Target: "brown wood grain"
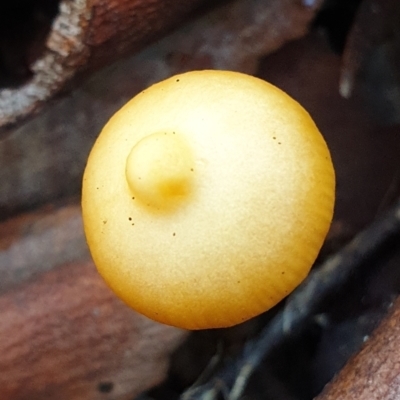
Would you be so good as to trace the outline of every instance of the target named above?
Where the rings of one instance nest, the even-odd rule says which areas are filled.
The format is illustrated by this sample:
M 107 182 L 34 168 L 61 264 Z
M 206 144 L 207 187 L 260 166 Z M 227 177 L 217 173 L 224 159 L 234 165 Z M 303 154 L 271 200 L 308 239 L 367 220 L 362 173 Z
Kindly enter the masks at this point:
M 29 213 L 24 213 L 0 223 L 0 295 L 28 280 L 31 280 L 43 273 L 64 264 L 78 262 L 91 259 L 85 241 L 80 208 L 78 203 L 71 203 L 56 207 L 49 205 Z
M 119 301 L 103 282 L 90 259 L 83 233 L 80 206 L 74 202 L 57 207 L 50 205 L 34 212 L 19 215 L 0 224 L 0 394 L 1 400 L 98 399 L 128 399 L 161 382 L 166 374 L 170 354 L 184 338 L 186 333 L 180 330 L 158 324 L 139 315 Z
M 327 385 L 323 393 L 316 398 L 316 400 L 396 400 L 400 398 L 400 297 L 394 303 L 390 313 L 373 334 L 359 354 L 352 358 L 333 381 Z
M 65 265 L 43 274 L 33 282 L 27 283 L 0 296 L 0 387 L 2 400 L 53 400 L 130 399 L 161 381 L 167 370 L 169 353 L 184 339 L 185 332 L 153 322 L 137 314 L 117 300 L 100 278 L 91 261 Z

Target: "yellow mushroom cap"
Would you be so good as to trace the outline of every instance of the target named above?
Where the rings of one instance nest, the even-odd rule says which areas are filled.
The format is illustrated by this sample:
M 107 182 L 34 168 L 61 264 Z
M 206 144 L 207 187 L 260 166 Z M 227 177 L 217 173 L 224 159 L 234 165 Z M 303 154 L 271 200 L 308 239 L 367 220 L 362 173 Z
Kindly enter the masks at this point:
M 308 113 L 294 100 L 282 91 L 261 79 L 235 72 L 205 70 L 181 74 L 156 84 L 137 95 L 113 116 L 103 129 L 90 154 L 83 179 L 82 206 L 85 233 L 93 259 L 100 273 L 114 292 L 133 309 L 159 322 L 188 329 L 228 327 L 253 317 L 272 307 L 289 293 L 304 279 L 316 258 L 329 228 L 333 213 L 335 178 L 330 153 L 323 138 Z

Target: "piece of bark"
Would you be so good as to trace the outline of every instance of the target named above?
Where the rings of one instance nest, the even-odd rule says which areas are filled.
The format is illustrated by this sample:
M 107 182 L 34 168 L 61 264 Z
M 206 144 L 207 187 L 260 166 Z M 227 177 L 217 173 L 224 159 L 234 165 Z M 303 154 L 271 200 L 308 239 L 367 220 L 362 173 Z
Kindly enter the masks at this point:
M 105 285 L 90 261 L 65 265 L 42 275 L 36 280 L 3 294 L 0 298 L 0 387 L 2 400 L 64 400 L 131 399 L 162 381 L 167 371 L 169 355 L 186 336 L 186 332 L 159 324 L 139 315 L 121 303 Z
M 14 123 L 39 110 L 46 101 L 61 90 L 73 77 L 82 72 L 95 69 L 143 46 L 158 37 L 167 30 L 177 25 L 190 12 L 205 0 L 80 0 L 62 0 L 59 5 L 59 12 L 54 20 L 43 50 L 38 59 L 30 67 L 32 78 L 22 86 L 15 89 L 7 88 L 0 90 L 0 127 Z
M 67 97 L 57 102 L 36 117 L 15 129 L 7 129 L 7 136 L 0 141 L 0 219 L 29 208 L 52 201 L 56 198 L 78 194 L 80 190 L 82 172 L 90 149 L 95 138 L 109 117 L 129 99 L 149 85 L 176 73 L 191 69 L 231 69 L 256 74 L 259 59 L 291 40 L 301 37 L 307 33 L 309 25 L 318 9 L 320 1 L 316 1 L 312 7 L 302 6 L 298 0 L 235 0 L 212 10 L 145 50 L 102 71 Z
M 373 334 L 359 354 L 352 358 L 333 381 L 327 385 L 323 392 L 315 400 L 396 400 L 400 398 L 400 297 L 394 303 L 389 314 Z
M 0 295 L 28 280 L 44 272 L 65 264 L 90 259 L 89 253 L 84 236 L 80 206 L 76 203 L 55 207 L 46 207 L 31 213 L 25 213 L 0 224 Z

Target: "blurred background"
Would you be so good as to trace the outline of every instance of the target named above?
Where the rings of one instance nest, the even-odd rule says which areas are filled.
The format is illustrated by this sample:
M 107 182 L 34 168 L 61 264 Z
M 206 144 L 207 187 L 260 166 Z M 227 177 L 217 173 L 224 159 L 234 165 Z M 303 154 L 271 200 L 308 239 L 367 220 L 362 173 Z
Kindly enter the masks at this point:
M 285 302 L 260 317 L 234 328 L 190 333 L 155 324 L 127 309 L 109 292 L 95 272 L 83 236 L 79 203 L 82 173 L 89 150 L 105 122 L 126 101 L 151 84 L 179 72 L 197 69 L 228 69 L 249 73 L 275 84 L 300 102 L 311 114 L 330 147 L 337 176 L 337 198 L 334 221 L 316 265 L 316 269 L 394 205 L 400 195 L 400 2 L 393 0 L 287 0 L 165 1 L 4 0 L 0 5 L 0 371 L 0 389 L 3 400 L 82 399 L 177 399 L 200 379 L 205 383 L 221 368 L 226 368 L 242 355 L 247 342 L 256 337 L 269 322 L 285 306 Z M 300 333 L 281 341 L 256 369 L 240 398 L 250 400 L 306 400 L 314 398 L 366 341 L 400 291 L 400 252 L 398 235 L 387 243 L 314 311 Z M 223 389 L 214 399 L 224 398 Z

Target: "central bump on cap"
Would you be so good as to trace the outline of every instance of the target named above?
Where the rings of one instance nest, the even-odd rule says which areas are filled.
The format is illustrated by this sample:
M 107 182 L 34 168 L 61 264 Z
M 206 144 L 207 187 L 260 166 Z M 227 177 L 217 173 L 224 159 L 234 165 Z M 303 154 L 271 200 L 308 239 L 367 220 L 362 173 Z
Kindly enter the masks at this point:
M 145 205 L 158 210 L 169 210 L 175 208 L 185 202 L 192 191 L 194 175 L 194 164 L 192 152 L 185 139 L 175 132 L 161 132 L 149 135 L 140 140 L 132 149 L 127 158 L 126 165 L 126 177 L 129 188 L 135 198 Z

